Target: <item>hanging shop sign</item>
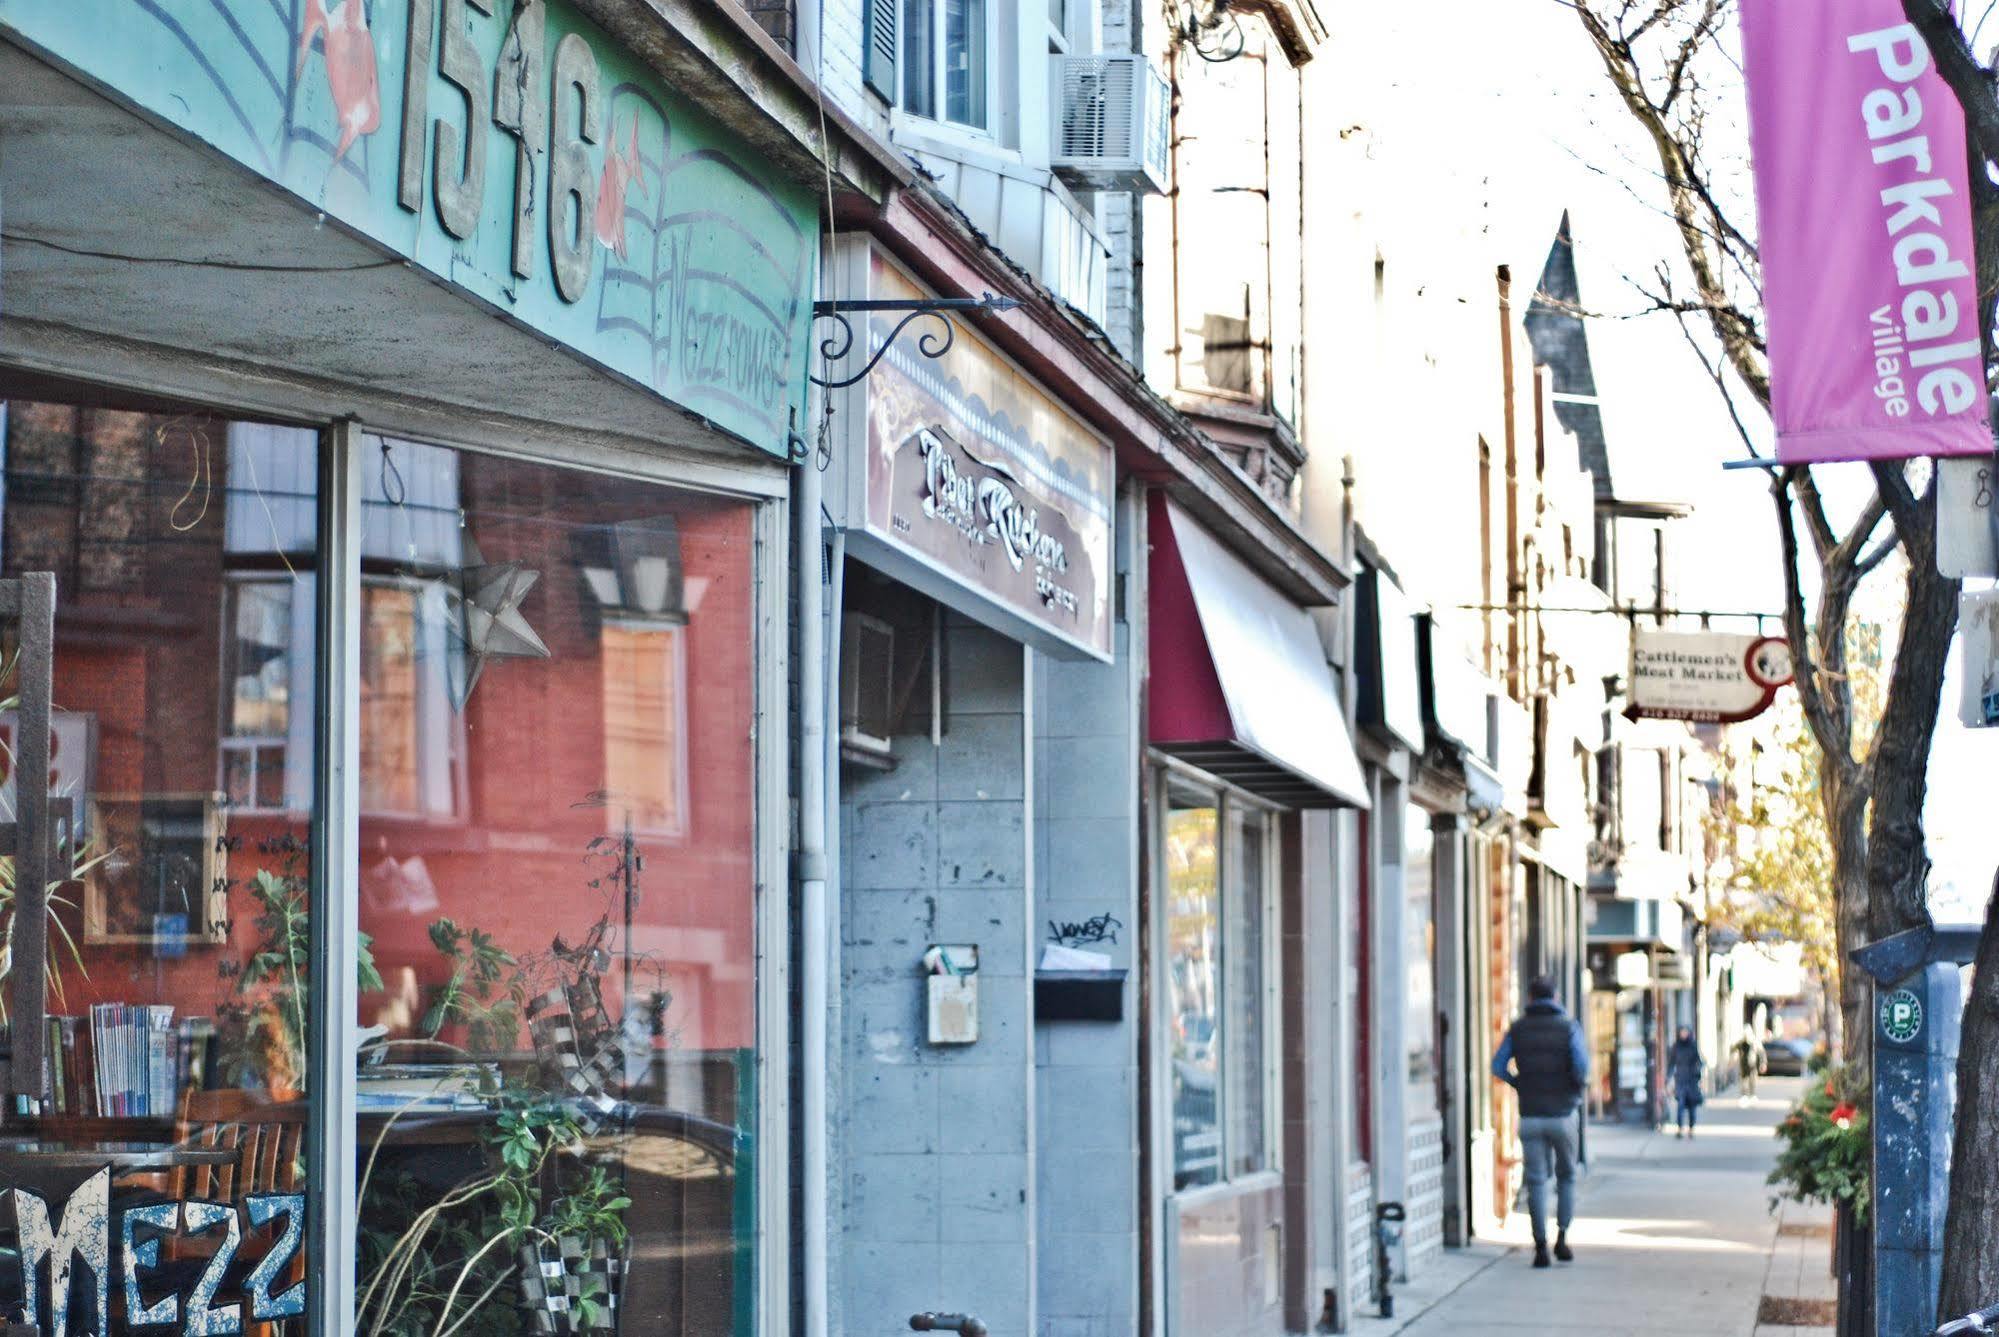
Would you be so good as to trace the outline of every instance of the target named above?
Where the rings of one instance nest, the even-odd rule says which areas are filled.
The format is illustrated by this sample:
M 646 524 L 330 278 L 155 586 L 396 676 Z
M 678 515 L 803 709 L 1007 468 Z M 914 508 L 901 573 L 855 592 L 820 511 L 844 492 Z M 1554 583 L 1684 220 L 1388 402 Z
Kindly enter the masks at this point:
M 1066 656 L 1111 657 L 1111 548 L 1114 475 L 1111 449 L 1033 382 L 971 334 L 961 331 L 948 352 L 933 361 L 904 341 L 893 344 L 866 381 L 866 462 L 858 554 L 995 627 Z M 928 296 L 878 254 L 871 258 L 870 287 L 876 299 L 913 300 Z M 870 339 L 883 341 L 898 317 L 889 313 L 870 321 Z
M 1718 723 L 1742 722 L 1761 713 L 1771 705 L 1779 689 L 1792 681 L 1792 656 L 1787 642 L 1779 637 L 1637 628 L 1632 637 L 1628 714 L 1634 718 L 1653 718 Z
M 1977 321 L 1980 306 L 1973 278 L 1965 126 L 1958 101 L 1936 72 L 1922 37 L 1904 18 L 1901 0 L 1751 0 L 1743 6 L 1744 47 L 1778 456 L 1785 462 L 1989 454 L 1992 449 Z
M 780 455 L 793 409 L 802 405 L 818 223 L 811 192 L 772 180 L 730 133 L 673 91 L 563 0 L 9 0 L 0 6 L 0 29 L 283 187 L 321 212 L 533 330 Z

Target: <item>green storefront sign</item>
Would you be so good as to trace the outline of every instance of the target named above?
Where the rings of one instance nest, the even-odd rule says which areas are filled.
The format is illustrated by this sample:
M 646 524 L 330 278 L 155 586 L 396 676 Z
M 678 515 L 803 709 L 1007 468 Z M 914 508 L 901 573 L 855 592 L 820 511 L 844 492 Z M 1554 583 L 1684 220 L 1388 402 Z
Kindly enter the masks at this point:
M 302 200 L 525 325 L 775 453 L 782 453 L 791 408 L 802 405 L 817 232 L 816 196 L 769 178 L 731 134 L 679 96 L 563 0 L 0 0 L 0 29 L 286 188 Z

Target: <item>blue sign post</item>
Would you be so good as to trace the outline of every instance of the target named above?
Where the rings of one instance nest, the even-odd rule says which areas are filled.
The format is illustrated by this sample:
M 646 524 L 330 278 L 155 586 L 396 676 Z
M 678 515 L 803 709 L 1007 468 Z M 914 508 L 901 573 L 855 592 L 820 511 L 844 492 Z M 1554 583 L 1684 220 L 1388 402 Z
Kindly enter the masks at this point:
M 1937 1320 L 1959 1037 L 1963 1003 L 1960 967 L 1975 949 L 1976 927 L 1939 927 L 1896 934 L 1852 953 L 1854 961 L 1875 980 L 1873 1100 L 1873 1305 L 1875 1337 L 1929 1337 Z

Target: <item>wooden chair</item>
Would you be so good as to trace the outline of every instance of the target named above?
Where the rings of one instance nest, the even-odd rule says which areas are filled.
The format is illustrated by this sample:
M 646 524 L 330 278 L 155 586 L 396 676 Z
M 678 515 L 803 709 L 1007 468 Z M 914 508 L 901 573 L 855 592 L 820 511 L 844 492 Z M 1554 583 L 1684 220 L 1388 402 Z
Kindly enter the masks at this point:
M 274 1102 L 257 1091 L 231 1089 L 207 1091 L 189 1089 L 184 1095 L 175 1140 L 190 1147 L 235 1149 L 239 1154 L 234 1164 L 177 1168 L 172 1179 L 175 1198 L 231 1202 L 249 1194 L 294 1191 L 300 1186 L 299 1166 L 305 1130 L 306 1106 L 303 1101 Z
M 176 1132 L 176 1142 L 189 1147 L 233 1149 L 237 1159 L 225 1165 L 178 1167 L 172 1172 L 171 1195 L 174 1199 L 238 1203 L 251 1194 L 299 1191 L 303 1186 L 300 1172 L 307 1108 L 303 1100 L 273 1102 L 267 1094 L 248 1090 L 189 1091 L 185 1092 Z M 253 1261 L 276 1243 L 269 1230 L 246 1230 L 238 1262 Z M 281 1283 L 273 1283 L 274 1294 L 305 1278 L 305 1250 L 299 1250 Z M 243 1331 L 253 1337 L 273 1337 L 283 1324 L 247 1322 Z

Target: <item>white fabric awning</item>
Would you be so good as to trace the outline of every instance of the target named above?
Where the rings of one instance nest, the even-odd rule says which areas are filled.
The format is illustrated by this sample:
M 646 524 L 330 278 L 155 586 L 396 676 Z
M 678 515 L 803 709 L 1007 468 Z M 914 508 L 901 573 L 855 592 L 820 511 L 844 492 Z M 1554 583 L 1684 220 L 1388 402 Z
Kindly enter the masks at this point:
M 1323 805 L 1327 798 L 1345 806 L 1368 807 L 1368 790 L 1322 644 L 1310 614 L 1272 586 L 1170 500 L 1162 508 L 1172 535 L 1169 543 L 1154 543 L 1155 554 L 1176 549 L 1230 726 L 1230 739 L 1171 739 L 1172 723 L 1154 713 L 1155 737 L 1164 744 L 1229 744 L 1296 779 L 1275 786 L 1238 780 L 1252 790 L 1296 787 L 1299 780 L 1317 795 L 1290 795 L 1303 806 Z M 1155 677 L 1161 671 L 1161 656 L 1198 653 L 1198 646 L 1161 646 L 1155 638 L 1152 651 Z M 1229 778 L 1219 758 L 1203 755 L 1194 759 Z

